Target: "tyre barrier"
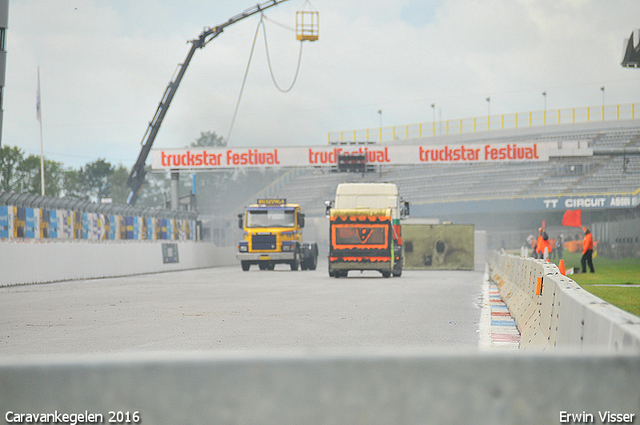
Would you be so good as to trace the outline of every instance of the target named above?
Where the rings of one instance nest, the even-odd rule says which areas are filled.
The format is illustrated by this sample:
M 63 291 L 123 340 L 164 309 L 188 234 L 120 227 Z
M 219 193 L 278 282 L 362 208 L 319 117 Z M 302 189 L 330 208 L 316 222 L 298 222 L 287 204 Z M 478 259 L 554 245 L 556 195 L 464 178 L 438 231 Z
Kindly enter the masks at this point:
M 535 259 L 502 254 L 498 258 L 491 272 L 491 277 L 498 287 L 501 296 L 507 305 L 521 334 L 520 348 L 525 349 L 573 348 L 618 351 L 630 349 L 640 350 L 640 318 L 608 303 L 585 290 L 568 277 L 562 275 L 555 264 Z

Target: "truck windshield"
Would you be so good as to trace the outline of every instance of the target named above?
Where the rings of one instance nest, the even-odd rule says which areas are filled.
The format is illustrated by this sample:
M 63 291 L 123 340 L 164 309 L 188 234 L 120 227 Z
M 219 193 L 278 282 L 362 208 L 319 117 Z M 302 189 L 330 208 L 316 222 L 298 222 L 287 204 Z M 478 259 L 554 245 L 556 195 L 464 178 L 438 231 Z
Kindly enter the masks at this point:
M 247 212 L 247 219 L 246 224 L 249 228 L 272 227 L 295 227 L 295 210 L 251 210 Z

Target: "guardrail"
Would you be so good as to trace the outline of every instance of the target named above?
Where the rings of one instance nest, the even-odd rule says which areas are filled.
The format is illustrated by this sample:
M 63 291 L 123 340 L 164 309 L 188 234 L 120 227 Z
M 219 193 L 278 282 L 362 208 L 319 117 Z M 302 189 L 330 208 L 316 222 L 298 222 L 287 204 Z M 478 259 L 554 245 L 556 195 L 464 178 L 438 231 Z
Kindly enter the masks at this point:
M 570 348 L 618 351 L 633 349 L 640 350 L 640 318 L 616 307 L 589 293 L 568 277 L 562 275 L 555 265 L 544 261 L 502 254 L 498 259 L 491 272 L 491 277 L 498 285 L 501 296 L 507 305 L 521 334 L 520 348 L 529 349 Z
M 15 416 L 23 414 L 95 415 L 82 421 L 69 418 L 63 423 L 109 423 L 111 419 L 120 423 L 209 425 L 213 424 L 276 425 L 364 424 L 373 425 L 469 424 L 480 425 L 510 424 L 529 425 L 568 423 L 611 423 L 594 421 L 602 414 L 614 414 L 614 422 L 636 422 L 640 414 L 640 357 L 639 353 L 612 354 L 576 353 L 550 356 L 545 353 L 472 353 L 394 350 L 378 351 L 369 349 L 365 352 L 321 353 L 186 353 L 92 356 L 0 357 L 0 412 L 3 423 L 38 422 Z M 591 414 L 591 420 L 562 420 L 569 414 Z
M 470 133 L 519 128 L 568 124 L 636 119 L 636 115 L 640 114 L 640 103 L 632 104 L 610 105 L 535 111 L 447 120 L 414 124 L 332 132 L 328 132 L 328 143 L 363 142 L 372 142 L 376 143 L 450 135 L 456 135 Z

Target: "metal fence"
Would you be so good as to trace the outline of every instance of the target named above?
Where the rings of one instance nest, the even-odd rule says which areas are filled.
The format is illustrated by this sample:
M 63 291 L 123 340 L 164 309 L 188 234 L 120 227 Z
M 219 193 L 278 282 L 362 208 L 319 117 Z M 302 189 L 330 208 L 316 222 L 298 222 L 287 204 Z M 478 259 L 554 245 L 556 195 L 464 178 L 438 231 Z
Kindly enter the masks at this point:
M 198 215 L 194 212 L 165 210 L 109 204 L 101 204 L 69 198 L 59 198 L 0 191 L 0 240 L 65 240 L 73 239 L 98 241 L 105 240 L 196 240 Z
M 405 125 L 372 128 L 355 130 L 339 131 L 328 133 L 328 144 L 344 142 L 374 142 L 374 143 L 423 138 L 447 135 L 455 135 L 498 130 L 580 123 L 637 119 L 635 115 L 640 115 L 640 104 L 612 105 L 535 111 L 447 120 Z

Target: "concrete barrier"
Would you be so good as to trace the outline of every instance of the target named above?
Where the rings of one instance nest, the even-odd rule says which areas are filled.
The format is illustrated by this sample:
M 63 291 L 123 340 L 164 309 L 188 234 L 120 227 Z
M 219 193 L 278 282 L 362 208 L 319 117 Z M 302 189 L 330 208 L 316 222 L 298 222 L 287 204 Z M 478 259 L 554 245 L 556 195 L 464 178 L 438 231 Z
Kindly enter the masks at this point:
M 165 424 L 272 424 L 276 425 L 323 424 L 415 425 L 422 424 L 511 424 L 532 425 L 562 423 L 562 415 L 587 413 L 596 417 L 607 412 L 637 419 L 640 415 L 640 354 L 556 354 L 538 353 L 382 352 L 372 354 L 370 350 L 366 353 L 326 354 L 257 354 L 253 353 L 207 354 L 154 354 L 92 357 L 0 358 L 0 423 L 14 423 L 20 413 L 104 415 L 101 422 L 94 419 L 83 423 L 108 423 L 111 417 L 121 417 L 120 423 Z
M 139 274 L 182 270 L 236 264 L 235 253 L 232 247 L 219 248 L 210 243 L 186 241 L 149 241 L 93 242 L 85 241 L 51 242 L 6 242 L 0 243 L 0 286 L 49 282 L 69 280 L 123 276 Z M 171 254 L 177 254 L 167 260 L 167 243 L 171 246 Z
M 492 269 L 492 279 L 497 283 L 501 294 L 514 318 L 521 333 L 520 347 L 524 349 L 571 348 L 603 349 L 616 351 L 630 349 L 640 349 L 640 318 L 624 311 L 606 302 L 583 289 L 576 282 L 561 274 L 555 265 L 544 261 L 502 254 Z

